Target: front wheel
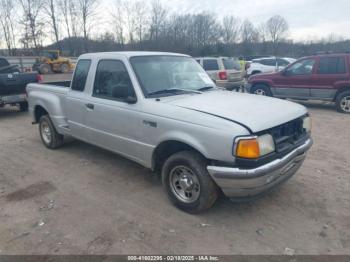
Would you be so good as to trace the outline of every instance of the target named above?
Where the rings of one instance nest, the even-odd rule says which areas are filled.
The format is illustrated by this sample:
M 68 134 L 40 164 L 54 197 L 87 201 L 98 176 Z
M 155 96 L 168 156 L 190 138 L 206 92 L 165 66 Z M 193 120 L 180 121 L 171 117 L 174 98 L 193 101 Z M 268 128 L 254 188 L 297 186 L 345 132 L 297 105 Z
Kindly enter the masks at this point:
M 258 85 L 254 85 L 251 89 L 251 93 L 253 94 L 265 96 L 272 96 L 272 94 L 270 88 L 268 86 L 260 84 L 256 84 Z
M 199 153 L 188 151 L 182 151 L 171 156 L 167 159 L 162 169 L 162 180 L 164 188 L 171 202 L 180 209 L 190 213 L 198 213 L 210 208 L 215 202 L 218 196 L 218 188 L 210 176 L 206 168 L 207 166 L 207 161 Z
M 336 101 L 336 107 L 338 112 L 345 113 L 349 114 L 350 112 L 350 91 L 344 91 L 337 96 Z
M 39 125 L 39 131 L 41 139 L 43 143 L 47 148 L 52 149 L 56 149 L 62 146 L 64 140 L 64 136 L 58 133 L 55 128 L 51 121 L 50 117 L 47 115 L 45 115 L 40 118 Z

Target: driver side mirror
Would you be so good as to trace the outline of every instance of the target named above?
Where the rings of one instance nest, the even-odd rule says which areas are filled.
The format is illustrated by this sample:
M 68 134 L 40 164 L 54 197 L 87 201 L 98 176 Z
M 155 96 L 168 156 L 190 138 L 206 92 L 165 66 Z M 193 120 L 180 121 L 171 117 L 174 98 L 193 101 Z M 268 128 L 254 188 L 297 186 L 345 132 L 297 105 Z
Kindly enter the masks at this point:
M 135 104 L 137 102 L 137 98 L 133 96 L 130 96 L 126 97 L 124 101 L 129 104 Z

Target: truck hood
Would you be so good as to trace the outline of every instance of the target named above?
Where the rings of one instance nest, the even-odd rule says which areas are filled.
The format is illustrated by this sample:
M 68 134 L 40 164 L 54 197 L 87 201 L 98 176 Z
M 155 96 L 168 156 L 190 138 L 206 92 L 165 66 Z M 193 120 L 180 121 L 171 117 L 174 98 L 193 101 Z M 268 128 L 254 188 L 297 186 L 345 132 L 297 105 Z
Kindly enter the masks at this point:
M 202 94 L 172 97 L 168 99 L 163 100 L 163 102 L 176 106 L 193 110 L 223 118 L 240 124 L 244 126 L 252 132 L 257 132 L 277 126 L 305 115 L 307 111 L 305 107 L 295 103 L 284 100 L 273 98 L 255 95 L 217 90 L 219 91 L 209 91 Z

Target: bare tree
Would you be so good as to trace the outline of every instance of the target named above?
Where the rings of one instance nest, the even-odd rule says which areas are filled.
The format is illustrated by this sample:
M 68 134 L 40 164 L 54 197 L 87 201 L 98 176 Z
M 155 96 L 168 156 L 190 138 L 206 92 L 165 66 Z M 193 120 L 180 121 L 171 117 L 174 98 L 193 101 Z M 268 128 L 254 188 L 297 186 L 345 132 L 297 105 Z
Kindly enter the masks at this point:
M 66 29 L 68 38 L 70 39 L 71 37 L 71 33 L 69 19 L 70 21 L 69 12 L 69 0 L 58 0 L 58 2 L 57 3 L 61 14 L 62 14 L 64 22 L 64 25 Z
M 224 17 L 222 22 L 223 38 L 224 43 L 229 44 L 231 44 L 237 42 L 239 36 L 240 22 L 239 18 L 231 15 L 230 16 L 226 16 Z
M 3 34 L 8 51 L 8 52 L 10 56 L 13 52 L 12 48 L 15 48 L 15 43 L 14 24 L 13 17 L 14 9 L 14 5 L 13 1 L 9 0 L 0 0 L 0 25 L 3 30 Z
M 274 52 L 277 52 L 278 45 L 280 41 L 284 38 L 289 29 L 289 27 L 288 23 L 285 18 L 282 17 L 278 15 L 272 17 L 266 22 L 267 31 L 272 42 L 274 47 Z
M 145 5 L 144 1 L 141 1 L 139 0 L 134 3 L 134 13 L 135 15 L 136 29 L 140 47 L 142 50 L 142 42 L 149 23 L 148 16 L 148 12 L 147 5 Z
M 252 43 L 257 41 L 258 39 L 258 33 L 252 22 L 246 19 L 243 23 L 241 27 L 241 39 L 243 43 Z
M 39 15 L 41 14 L 43 7 L 43 1 L 41 0 L 19 0 L 19 2 L 22 8 L 24 17 L 22 21 L 21 21 L 25 28 L 25 35 L 30 37 L 26 40 L 30 40 L 27 42 L 32 42 L 35 52 L 38 52 L 39 45 L 44 34 L 43 30 L 44 24 L 41 20 L 40 22 Z
M 124 1 L 123 4 L 126 14 L 125 17 L 126 24 L 125 25 L 127 30 L 129 43 L 132 45 L 134 44 L 134 41 L 136 29 L 136 18 L 134 10 L 134 5 L 129 5 L 131 4 L 127 1 Z
M 166 20 L 167 16 L 167 12 L 165 8 L 161 4 L 160 0 L 153 0 L 151 8 L 151 16 L 150 35 L 150 39 L 153 40 L 157 41 L 159 37 L 160 33 L 164 27 Z
M 58 49 L 62 50 L 61 49 L 59 43 L 59 30 L 58 26 L 59 22 L 57 16 L 57 4 L 56 0 L 46 0 L 44 3 L 44 10 L 49 19 L 52 29 L 53 35 L 54 33 L 55 40 L 58 46 Z
M 78 4 L 76 1 L 77 0 L 70 0 L 69 3 L 69 13 L 72 36 L 75 37 L 79 36 L 78 35 L 78 6 L 77 8 Z
M 115 11 L 111 13 L 115 27 L 116 33 L 116 39 L 119 44 L 121 44 L 122 47 L 124 47 L 125 39 L 124 25 L 125 23 L 125 13 L 122 11 L 124 10 L 123 5 L 124 5 L 122 1 L 123 0 L 116 0 L 114 4 L 114 9 Z
M 253 51 L 254 53 L 254 49 L 253 45 L 258 41 L 258 36 L 259 36 L 258 32 L 253 23 L 246 19 L 243 23 L 241 27 L 241 41 L 243 46 L 243 50 L 242 51 L 244 55 L 247 55 L 252 53 Z
M 85 50 L 87 53 L 88 49 L 87 42 L 90 29 L 90 23 L 92 19 L 96 14 L 96 9 L 98 1 L 96 0 L 78 0 L 78 8 L 79 16 L 81 20 L 81 24 L 83 32 L 83 36 L 85 41 Z

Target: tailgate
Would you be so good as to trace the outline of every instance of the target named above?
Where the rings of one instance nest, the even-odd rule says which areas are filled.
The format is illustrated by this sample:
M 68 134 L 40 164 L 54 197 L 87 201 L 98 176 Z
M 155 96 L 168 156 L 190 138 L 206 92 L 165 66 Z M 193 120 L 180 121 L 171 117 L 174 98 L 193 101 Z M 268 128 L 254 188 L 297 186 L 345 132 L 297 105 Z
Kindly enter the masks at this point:
M 234 82 L 243 80 L 243 73 L 242 71 L 232 70 L 227 70 L 227 76 L 229 81 L 233 81 Z
M 30 83 L 37 82 L 37 74 L 35 73 L 28 73 L 22 74 L 18 73 L 15 73 L 11 74 L 0 74 L 0 96 L 6 96 L 11 95 L 22 94 L 26 92 L 25 89 L 27 84 Z

